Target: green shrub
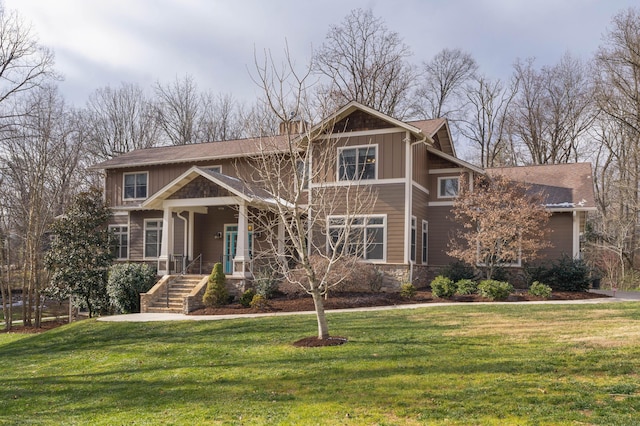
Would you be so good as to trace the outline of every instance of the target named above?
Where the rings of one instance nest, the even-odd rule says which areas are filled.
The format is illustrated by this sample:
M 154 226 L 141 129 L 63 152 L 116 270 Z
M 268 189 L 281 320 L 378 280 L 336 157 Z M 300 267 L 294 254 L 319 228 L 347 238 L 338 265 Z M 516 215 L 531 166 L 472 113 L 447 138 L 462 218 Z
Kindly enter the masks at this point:
M 154 268 L 146 264 L 134 263 L 112 265 L 109 270 L 107 284 L 107 293 L 109 297 L 110 304 L 120 313 L 131 313 L 140 312 L 140 294 L 148 291 L 154 285 L 156 278 L 156 272 Z
M 228 303 L 229 297 L 225 284 L 226 282 L 226 278 L 223 271 L 223 267 L 221 263 L 216 263 L 208 280 L 206 291 L 203 297 L 203 303 L 207 306 L 221 306 Z
M 545 283 L 555 291 L 586 291 L 590 285 L 590 269 L 584 261 L 579 259 L 574 259 L 564 254 L 560 259 L 556 260 L 550 267 L 541 266 L 533 267 L 529 267 L 527 270 L 530 282 L 537 281 Z
M 266 298 L 263 296 L 259 294 L 255 294 L 252 299 L 250 303 L 250 307 L 256 309 L 260 309 L 260 310 L 264 309 L 268 306 L 268 302 Z
M 470 279 L 461 279 L 456 282 L 457 294 L 463 295 L 467 295 L 476 294 L 478 291 L 478 283 Z
M 411 283 L 403 283 L 401 286 L 400 293 L 401 297 L 405 299 L 412 299 L 414 298 L 416 294 L 416 290 L 415 286 Z
M 547 299 L 551 296 L 552 292 L 552 288 L 545 284 L 541 283 L 535 280 L 531 285 L 528 291 L 531 295 Z
M 455 282 L 449 278 L 441 275 L 438 275 L 431 283 L 431 287 L 432 293 L 434 297 L 443 298 L 450 298 L 456 293 L 457 289 Z
M 459 281 L 463 279 L 474 279 L 475 275 L 475 271 L 473 267 L 466 263 L 460 261 L 456 261 L 451 263 L 439 271 L 439 275 L 446 277 L 450 279 L 455 282 Z
M 479 283 L 478 287 L 479 293 L 482 297 L 488 298 L 492 300 L 505 300 L 514 290 L 512 285 L 507 282 L 494 280 L 484 280 Z
M 256 293 L 253 289 L 247 289 L 242 295 L 239 300 L 240 304 L 245 308 L 250 307 L 251 302 Z
M 261 295 L 266 299 L 271 299 L 278 290 L 279 284 L 279 279 L 273 272 L 269 271 L 260 271 L 255 274 L 254 282 L 255 286 L 255 294 Z

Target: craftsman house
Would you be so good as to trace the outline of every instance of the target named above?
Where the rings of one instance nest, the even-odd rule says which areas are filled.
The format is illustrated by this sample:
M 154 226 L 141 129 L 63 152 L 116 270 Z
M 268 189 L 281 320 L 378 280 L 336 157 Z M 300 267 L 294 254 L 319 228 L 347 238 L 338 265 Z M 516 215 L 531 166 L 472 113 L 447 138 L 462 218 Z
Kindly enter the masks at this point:
M 581 251 L 581 236 L 587 212 L 595 210 L 590 164 L 555 165 L 484 170 L 457 158 L 447 121 L 443 119 L 402 122 L 353 101 L 327 119 L 334 123 L 332 130 L 317 140 L 304 142 L 319 143 L 328 138 L 341 141 L 337 148 L 335 172 L 324 184 L 339 186 L 354 176 L 359 176 L 360 184 L 375 186 L 378 198 L 372 213 L 362 218 L 366 245 L 373 243 L 376 247 L 362 251 L 363 261 L 373 263 L 386 273 L 389 280 L 398 283 L 408 279 L 423 285 L 429 270 L 435 270 L 453 261 L 446 253 L 453 223 L 449 217 L 452 204 L 457 194 L 461 174 L 499 173 L 535 185 L 547 194 L 548 208 L 554 213 L 549 223 L 552 246 L 544 254 L 551 259 L 564 254 L 579 258 Z M 114 213 L 110 227 L 117 241 L 117 256 L 120 261 L 147 262 L 157 265 L 158 275 L 180 274 L 187 266 L 209 272 L 214 262 L 222 262 L 229 277 L 241 280 L 251 276 L 254 244 L 253 225 L 247 215 L 247 209 L 267 209 L 274 196 L 258 186 L 238 178 L 238 171 L 246 166 L 246 158 L 261 147 L 255 138 L 180 146 L 159 147 L 132 151 L 97 165 L 105 174 L 105 196 Z M 317 182 L 308 183 L 311 192 Z M 302 141 L 311 132 L 299 135 Z

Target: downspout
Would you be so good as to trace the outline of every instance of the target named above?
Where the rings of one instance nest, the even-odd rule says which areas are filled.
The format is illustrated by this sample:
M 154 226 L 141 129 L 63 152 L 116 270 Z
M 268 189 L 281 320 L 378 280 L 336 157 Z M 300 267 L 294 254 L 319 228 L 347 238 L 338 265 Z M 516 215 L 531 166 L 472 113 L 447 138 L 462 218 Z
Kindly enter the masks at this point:
M 407 144 L 407 151 L 405 154 L 406 162 L 405 181 L 405 216 L 404 263 L 409 265 L 409 282 L 413 283 L 413 273 L 414 261 L 411 261 L 411 219 L 412 215 L 413 171 L 413 153 L 412 151 L 414 146 L 422 143 L 426 143 L 427 139 L 427 135 L 422 139 L 411 143 L 410 132 L 407 130 L 405 141 Z M 417 237 L 417 227 L 416 229 L 416 239 Z

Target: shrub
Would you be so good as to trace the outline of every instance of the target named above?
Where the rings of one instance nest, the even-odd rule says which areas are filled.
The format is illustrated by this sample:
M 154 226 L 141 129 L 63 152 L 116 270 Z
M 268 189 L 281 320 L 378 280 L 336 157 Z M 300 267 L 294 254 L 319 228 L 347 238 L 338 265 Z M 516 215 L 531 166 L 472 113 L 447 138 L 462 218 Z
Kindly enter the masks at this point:
M 476 294 L 478 290 L 478 284 L 474 281 L 470 279 L 461 279 L 456 282 L 457 294 L 463 295 L 467 295 Z
M 463 279 L 473 279 L 475 276 L 475 272 L 474 268 L 470 265 L 466 263 L 460 261 L 456 261 L 451 263 L 439 271 L 439 275 L 446 277 L 450 279 L 455 282 L 459 281 Z
M 109 270 L 107 284 L 107 293 L 109 297 L 110 304 L 120 313 L 129 313 L 140 312 L 140 293 L 146 292 L 153 286 L 156 279 L 156 273 L 154 268 L 146 264 L 134 263 L 112 265 Z
M 256 273 L 254 281 L 255 285 L 255 294 L 260 294 L 266 299 L 272 298 L 274 294 L 278 291 L 279 284 L 279 280 L 277 276 L 272 272 L 267 270 L 263 270 Z
M 255 294 L 252 299 L 250 303 L 250 307 L 256 309 L 260 309 L 260 310 L 264 309 L 268 306 L 268 302 L 266 298 L 263 296 L 259 294 Z
M 550 267 L 539 266 L 530 268 L 527 271 L 531 282 L 536 281 L 543 282 L 550 286 L 554 291 L 586 291 L 590 285 L 590 270 L 586 263 L 582 260 L 578 259 L 574 259 L 564 254 L 560 259 L 556 260 Z
M 514 290 L 512 285 L 507 282 L 494 280 L 484 280 L 479 283 L 478 288 L 480 295 L 484 297 L 488 298 L 492 300 L 505 300 Z
M 246 308 L 251 306 L 251 303 L 253 298 L 256 294 L 257 293 L 253 290 L 251 289 L 247 289 L 242 295 L 239 300 L 239 302 L 242 306 Z
M 203 297 L 203 303 L 207 306 L 221 306 L 228 303 L 229 296 L 225 285 L 226 279 L 221 263 L 216 263 L 208 280 L 206 291 Z
M 457 289 L 455 282 L 450 279 L 450 278 L 439 275 L 431 283 L 431 287 L 432 293 L 434 297 L 443 298 L 450 298 L 456 293 Z
M 402 298 L 406 299 L 410 299 L 414 298 L 416 293 L 416 289 L 414 285 L 411 283 L 403 283 L 401 286 L 400 294 Z
M 552 292 L 552 288 L 545 284 L 541 283 L 535 280 L 531 285 L 528 291 L 531 295 L 547 299 L 551 296 Z

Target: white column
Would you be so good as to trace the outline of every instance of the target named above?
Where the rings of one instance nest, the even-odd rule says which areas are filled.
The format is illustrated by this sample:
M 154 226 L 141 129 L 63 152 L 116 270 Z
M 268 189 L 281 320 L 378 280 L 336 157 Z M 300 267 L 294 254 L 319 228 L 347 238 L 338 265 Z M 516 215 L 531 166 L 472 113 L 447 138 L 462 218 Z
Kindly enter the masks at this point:
M 236 254 L 233 260 L 233 276 L 239 276 L 246 277 L 251 275 L 249 265 L 250 267 L 249 243 L 247 207 L 246 202 L 241 202 L 239 206 L 237 239 L 236 246 Z
M 163 221 L 161 245 L 160 255 L 158 259 L 158 275 L 165 275 L 169 273 L 169 258 L 173 250 L 173 229 L 172 212 L 171 208 L 165 207 L 163 214 Z
M 188 239 L 188 244 L 187 255 L 190 261 L 194 261 L 193 260 L 195 256 L 194 251 L 194 223 L 195 213 L 191 209 L 188 213 L 188 233 L 187 231 Z
M 277 254 L 279 261 L 280 265 L 285 265 L 286 261 L 285 254 L 285 227 L 283 221 L 281 216 L 278 222 L 277 235 L 278 242 L 277 240 Z
M 410 252 L 411 248 L 411 227 L 412 205 L 412 190 L 413 168 L 412 160 L 413 158 L 412 152 L 413 146 L 411 142 L 409 133 L 407 130 L 405 140 L 405 193 L 404 238 L 404 264 L 410 264 L 411 260 Z

